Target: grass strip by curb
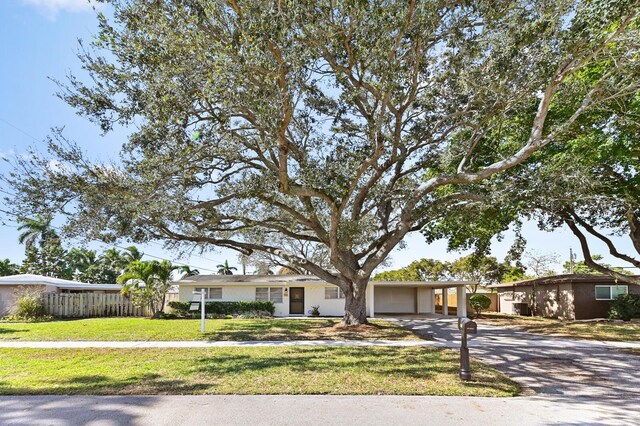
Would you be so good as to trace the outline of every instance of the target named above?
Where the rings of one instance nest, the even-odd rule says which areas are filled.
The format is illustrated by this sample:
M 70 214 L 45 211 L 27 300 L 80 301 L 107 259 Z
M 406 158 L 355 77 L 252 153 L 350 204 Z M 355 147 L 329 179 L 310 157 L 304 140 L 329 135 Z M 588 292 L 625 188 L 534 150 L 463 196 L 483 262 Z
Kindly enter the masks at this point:
M 0 340 L 9 341 L 192 341 L 203 340 L 226 341 L 269 340 L 414 340 L 419 338 L 411 332 L 387 321 L 371 320 L 371 326 L 360 327 L 359 329 L 334 327 L 341 321 L 337 319 L 230 319 L 206 320 L 206 334 L 200 334 L 200 320 L 154 320 L 143 318 L 94 318 L 34 323 L 0 323 Z
M 481 318 L 477 320 L 478 322 L 492 325 L 513 327 L 530 332 L 558 337 L 565 337 L 577 339 L 608 341 L 640 341 L 640 325 L 631 323 L 622 324 L 618 323 L 587 321 L 563 321 L 549 318 L 496 314 L 483 314 Z

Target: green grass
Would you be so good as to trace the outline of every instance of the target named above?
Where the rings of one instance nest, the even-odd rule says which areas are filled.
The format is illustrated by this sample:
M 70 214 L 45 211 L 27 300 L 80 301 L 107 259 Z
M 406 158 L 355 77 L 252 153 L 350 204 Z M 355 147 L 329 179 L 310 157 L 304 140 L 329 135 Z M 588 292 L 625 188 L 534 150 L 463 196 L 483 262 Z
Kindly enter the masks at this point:
M 573 321 L 564 321 L 548 318 L 498 314 L 484 314 L 478 321 L 490 324 L 504 326 L 513 326 L 530 332 L 556 336 L 575 338 L 579 339 L 617 341 L 640 341 L 640 324 L 634 323 L 589 322 Z
M 473 381 L 463 382 L 458 377 L 458 354 L 454 351 L 436 348 L 362 347 L 318 347 L 246 347 L 193 349 L 0 349 L 0 394 L 361 394 L 515 396 L 519 391 L 518 386 L 504 375 L 485 365 L 474 361 L 472 365 Z
M 344 328 L 334 327 L 340 321 L 336 319 L 295 320 L 279 319 L 264 319 L 248 320 L 238 319 L 226 320 L 222 319 L 206 320 L 206 334 L 200 334 L 200 320 L 154 320 L 143 318 L 96 318 L 90 319 L 58 321 L 37 323 L 0 323 L 0 340 L 47 341 L 146 341 L 230 340 L 234 341 L 257 340 L 297 340 L 388 339 L 394 340 L 417 339 L 414 334 L 398 326 L 385 321 L 372 321 L 372 325 L 356 328 Z

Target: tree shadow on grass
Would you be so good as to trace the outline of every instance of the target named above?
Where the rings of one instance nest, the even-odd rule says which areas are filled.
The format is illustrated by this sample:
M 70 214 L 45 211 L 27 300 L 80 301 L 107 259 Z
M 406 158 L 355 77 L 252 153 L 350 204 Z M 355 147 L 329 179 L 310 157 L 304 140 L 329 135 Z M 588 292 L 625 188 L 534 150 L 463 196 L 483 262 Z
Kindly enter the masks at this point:
M 333 326 L 337 322 L 334 320 L 287 320 L 268 319 L 264 320 L 230 320 L 225 322 L 222 328 L 205 334 L 208 340 L 213 341 L 227 340 L 231 341 L 262 340 L 302 340 L 316 338 L 313 334 L 314 330 Z M 304 333 L 312 333 L 311 337 Z
M 19 333 L 23 333 L 27 330 L 21 330 L 11 329 L 0 327 L 0 335 L 9 334 Z M 19 336 L 15 336 L 16 338 Z
M 205 334 L 206 338 L 211 341 L 253 341 L 276 340 L 286 341 L 297 340 L 346 340 L 395 339 L 410 337 L 412 333 L 394 325 L 375 323 L 359 327 L 338 327 L 340 321 L 336 319 L 290 320 L 266 319 L 268 320 L 228 320 L 219 329 Z
M 120 379 L 116 379 L 103 375 L 88 375 L 78 376 L 62 381 L 53 381 L 50 386 L 38 388 L 13 386 L 6 382 L 0 382 L 0 395 L 121 395 L 144 394 L 189 394 L 200 393 L 211 386 L 210 384 L 190 382 L 178 379 L 165 379 L 159 374 L 145 374 L 143 375 L 136 375 Z
M 359 374 L 376 377 L 381 382 L 389 380 L 422 382 L 435 380 L 436 376 L 448 375 L 451 381 L 450 385 L 460 387 L 463 394 L 473 395 L 475 388 L 485 393 L 489 390 L 515 395 L 519 392 L 519 386 L 496 371 L 474 363 L 481 371 L 472 381 L 462 382 L 457 378 L 459 371 L 459 360 L 454 352 L 446 350 L 429 348 L 411 348 L 385 347 L 381 348 L 353 347 L 338 348 L 326 347 L 305 347 L 289 348 L 284 352 L 277 352 L 272 355 L 253 356 L 241 353 L 228 352 L 200 358 L 196 362 L 196 371 L 200 374 L 216 377 L 237 376 L 240 380 L 248 374 L 262 376 L 274 375 L 280 377 L 291 375 L 298 377 L 314 377 L 322 382 L 318 375 L 343 370 L 355 378 Z M 420 392 L 416 387 L 416 394 Z

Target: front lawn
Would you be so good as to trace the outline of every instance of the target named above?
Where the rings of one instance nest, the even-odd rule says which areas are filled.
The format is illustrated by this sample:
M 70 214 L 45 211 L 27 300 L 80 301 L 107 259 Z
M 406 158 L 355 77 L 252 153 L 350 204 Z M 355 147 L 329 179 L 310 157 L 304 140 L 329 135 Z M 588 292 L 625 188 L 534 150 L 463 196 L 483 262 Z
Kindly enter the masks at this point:
M 473 381 L 465 383 L 458 378 L 458 353 L 451 350 L 423 347 L 402 348 L 396 347 L 318 347 L 247 347 L 192 349 L 0 349 L 0 394 L 354 394 L 515 396 L 519 390 L 518 386 L 504 375 L 479 362 L 472 362 Z
M 226 341 L 265 340 L 339 340 L 343 339 L 392 340 L 402 340 L 419 339 L 413 333 L 386 321 L 372 321 L 370 326 L 364 326 L 357 329 L 335 327 L 340 321 L 336 319 L 234 319 L 230 320 L 224 319 L 206 320 L 206 334 L 200 334 L 200 320 L 154 320 L 143 318 L 95 318 L 91 319 L 71 320 L 36 323 L 0 323 L 0 340 L 49 341 L 178 341 L 201 340 Z
M 530 332 L 556 336 L 593 340 L 620 341 L 640 341 L 640 324 L 635 323 L 623 323 L 568 321 L 562 321 L 548 318 L 523 316 L 500 314 L 482 314 L 482 317 L 475 321 L 492 325 L 507 326 L 516 327 Z

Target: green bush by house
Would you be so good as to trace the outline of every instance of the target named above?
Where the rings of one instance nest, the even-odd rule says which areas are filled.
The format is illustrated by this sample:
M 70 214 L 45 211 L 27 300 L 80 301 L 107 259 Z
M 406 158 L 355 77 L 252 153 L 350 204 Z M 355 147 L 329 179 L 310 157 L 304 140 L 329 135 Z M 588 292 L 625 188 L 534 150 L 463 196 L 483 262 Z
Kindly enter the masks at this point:
M 43 291 L 39 289 L 30 288 L 26 286 L 20 286 L 15 292 L 16 297 L 12 311 L 13 311 L 13 315 L 4 317 L 3 320 L 8 321 L 24 321 L 31 322 L 50 321 L 52 318 L 47 312 L 43 303 L 42 297 Z
M 491 304 L 491 299 L 487 296 L 483 294 L 474 294 L 469 298 L 469 303 L 474 310 L 475 310 L 477 315 L 480 315 L 482 311 L 488 309 Z
M 627 321 L 631 320 L 633 318 L 640 318 L 640 294 L 624 294 L 619 296 L 611 302 L 609 313 L 609 317 L 613 319 L 621 319 Z
M 239 315 L 247 313 L 266 312 L 273 316 L 275 309 L 273 302 L 269 301 L 237 301 L 233 302 L 205 302 L 205 313 L 217 315 Z M 200 310 L 190 312 L 189 308 L 192 302 L 184 301 L 172 301 L 167 305 L 178 315 L 184 317 L 188 317 L 195 314 L 200 315 Z

